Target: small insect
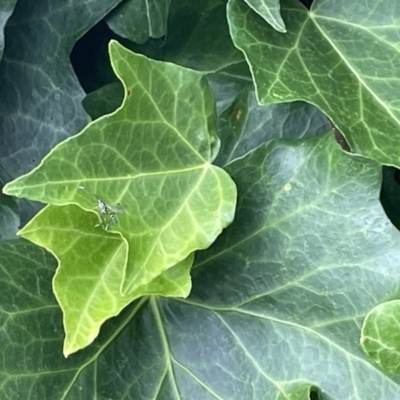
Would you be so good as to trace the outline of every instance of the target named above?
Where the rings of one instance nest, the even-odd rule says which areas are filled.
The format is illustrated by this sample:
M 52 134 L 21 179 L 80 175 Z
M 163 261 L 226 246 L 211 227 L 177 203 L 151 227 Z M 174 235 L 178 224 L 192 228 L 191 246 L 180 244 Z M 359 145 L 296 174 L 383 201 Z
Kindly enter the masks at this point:
M 118 205 L 109 205 L 107 204 L 95 194 L 84 187 L 85 186 L 79 185 L 78 189 L 84 190 L 93 195 L 96 200 L 101 220 L 102 220 L 102 224 L 97 224 L 96 227 L 102 225 L 107 231 L 110 223 L 117 224 L 119 223 L 115 214 L 123 212 L 122 208 Z

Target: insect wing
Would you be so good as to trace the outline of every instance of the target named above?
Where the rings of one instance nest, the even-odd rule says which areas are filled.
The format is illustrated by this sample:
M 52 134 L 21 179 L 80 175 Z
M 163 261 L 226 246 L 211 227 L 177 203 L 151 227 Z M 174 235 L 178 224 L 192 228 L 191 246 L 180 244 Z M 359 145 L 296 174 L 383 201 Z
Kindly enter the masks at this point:
M 111 205 L 107 204 L 107 207 L 110 212 L 120 214 L 121 212 L 122 214 L 124 210 L 121 204 Z

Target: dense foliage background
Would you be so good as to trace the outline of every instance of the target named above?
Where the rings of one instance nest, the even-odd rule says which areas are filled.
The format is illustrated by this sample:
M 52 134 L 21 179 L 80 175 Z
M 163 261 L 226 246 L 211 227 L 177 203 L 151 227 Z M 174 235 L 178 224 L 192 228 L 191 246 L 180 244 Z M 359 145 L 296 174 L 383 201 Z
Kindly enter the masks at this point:
M 400 5 L 396 0 L 359 2 L 316 0 L 311 4 L 294 0 L 35 0 L 0 0 L 0 187 L 0 393 L 0 399 L 331 399 L 400 399 L 399 318 L 400 251 L 399 218 L 400 114 L 398 96 L 400 89 Z M 121 204 L 121 213 L 99 212 L 96 195 L 108 205 Z

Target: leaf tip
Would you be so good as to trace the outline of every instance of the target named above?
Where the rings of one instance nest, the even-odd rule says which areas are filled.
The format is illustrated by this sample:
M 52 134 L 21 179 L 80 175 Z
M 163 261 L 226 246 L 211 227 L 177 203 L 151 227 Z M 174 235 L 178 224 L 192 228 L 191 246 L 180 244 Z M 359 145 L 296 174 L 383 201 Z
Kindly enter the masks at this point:
M 8 195 L 13 195 L 12 190 L 12 185 L 13 181 L 10 182 L 5 184 L 2 189 L 2 193 Z
M 109 47 L 109 51 L 110 55 L 114 54 L 120 50 L 125 48 L 117 41 L 118 40 L 113 39 L 111 40 L 110 41 L 108 47 Z

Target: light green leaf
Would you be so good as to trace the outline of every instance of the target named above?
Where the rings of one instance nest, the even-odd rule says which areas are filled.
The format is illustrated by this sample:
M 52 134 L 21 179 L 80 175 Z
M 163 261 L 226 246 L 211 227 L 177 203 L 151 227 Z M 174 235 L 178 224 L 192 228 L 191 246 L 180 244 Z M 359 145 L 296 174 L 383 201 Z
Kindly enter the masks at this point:
M 51 251 L 59 261 L 59 267 L 53 281 L 54 291 L 64 315 L 64 327 L 66 335 L 64 345 L 64 355 L 67 356 L 91 343 L 98 335 L 100 327 L 105 320 L 120 313 L 120 311 L 135 299 L 145 295 L 154 294 L 169 296 L 185 297 L 189 294 L 191 286 L 189 271 L 193 261 L 193 255 L 163 273 L 147 284 L 136 288 L 128 297 L 120 294 L 123 271 L 127 258 L 128 246 L 126 241 L 118 235 L 109 233 L 99 227 L 95 227 L 97 217 L 93 214 L 89 219 L 86 212 L 79 207 L 70 205 L 62 207 L 48 206 L 44 209 L 27 225 L 18 233 L 23 237 Z
M 123 294 L 130 294 L 182 260 L 195 250 L 208 247 L 233 218 L 236 200 L 236 188 L 228 173 L 211 164 L 219 145 L 214 129 L 214 101 L 210 90 L 201 74 L 172 64 L 153 61 L 132 53 L 113 41 L 110 48 L 113 67 L 125 86 L 126 96 L 123 106 L 113 114 L 93 122 L 81 133 L 59 145 L 47 156 L 36 170 L 6 185 L 4 189 L 9 194 L 26 197 L 55 205 L 75 203 L 90 211 L 96 204 L 95 194 L 110 205 L 120 203 L 124 211 L 118 217 L 118 225 L 111 224 L 110 229 L 119 232 L 129 243 L 128 255 L 122 288 Z M 88 190 L 78 190 L 80 184 Z
M 272 28 L 257 14 L 248 8 L 242 0 L 230 0 L 228 6 L 228 17 L 232 37 L 237 47 L 243 51 L 250 66 L 260 102 L 264 104 L 297 100 L 303 100 L 315 105 L 325 112 L 344 135 L 353 152 L 359 153 L 383 163 L 400 166 L 400 111 L 398 105 L 400 66 L 396 61 L 399 56 L 398 39 L 400 35 L 400 9 L 393 6 L 394 2 L 375 2 L 371 0 L 348 7 L 348 1 L 314 1 L 310 12 L 298 0 L 286 0 L 282 2 L 282 15 L 287 24 L 288 33 L 283 35 Z
M 306 103 L 298 102 L 274 104 L 267 106 L 259 106 L 253 87 L 248 87 L 241 92 L 229 109 L 222 114 L 218 121 L 218 133 L 222 143 L 221 149 L 215 162 L 218 165 L 224 166 L 233 160 L 244 155 L 265 141 L 280 138 L 302 138 L 309 137 L 324 133 L 331 129 L 329 122 L 325 115 L 316 108 Z
M 372 309 L 365 318 L 362 328 L 361 340 L 361 345 L 366 354 L 373 358 L 375 362 L 388 371 L 394 373 L 400 373 L 400 299 L 380 304 Z
M 17 0 L 2 0 L 2 2 L 0 5 L 0 63 L 1 61 L 4 49 L 4 41 L 5 43 L 4 34 L 4 29 L 6 24 L 14 9 Z
M 245 0 L 248 5 L 271 25 L 274 29 L 280 32 L 286 32 L 285 24 L 280 14 L 280 0 Z
M 125 0 L 113 10 L 105 20 L 111 29 L 120 36 L 131 40 L 137 43 L 144 43 L 150 38 L 159 38 L 166 35 L 168 14 L 170 0 Z

